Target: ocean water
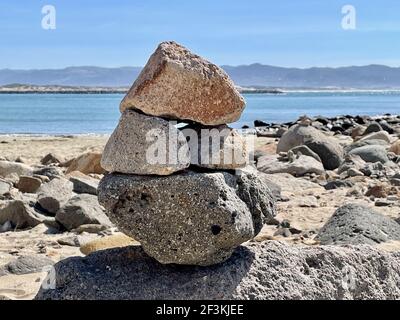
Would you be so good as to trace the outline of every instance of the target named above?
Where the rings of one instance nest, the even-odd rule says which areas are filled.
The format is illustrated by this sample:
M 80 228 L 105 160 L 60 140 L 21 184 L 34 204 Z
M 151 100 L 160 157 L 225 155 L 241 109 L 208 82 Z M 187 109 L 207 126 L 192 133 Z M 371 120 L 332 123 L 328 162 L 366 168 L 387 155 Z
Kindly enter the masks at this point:
M 0 94 L 0 134 L 86 134 L 90 133 L 101 134 L 111 133 L 117 124 L 119 116 L 119 103 L 124 96 L 120 94 L 17 94 Z M 272 123 L 281 123 L 295 120 L 300 116 L 306 114 L 310 116 L 320 115 L 331 116 L 346 114 L 355 115 L 375 115 L 387 113 L 400 114 L 400 92 L 396 91 L 376 92 L 294 92 L 281 95 L 257 94 L 244 94 L 247 106 L 240 120 L 231 126 L 239 128 L 244 125 L 253 126 L 253 121 L 257 119 Z

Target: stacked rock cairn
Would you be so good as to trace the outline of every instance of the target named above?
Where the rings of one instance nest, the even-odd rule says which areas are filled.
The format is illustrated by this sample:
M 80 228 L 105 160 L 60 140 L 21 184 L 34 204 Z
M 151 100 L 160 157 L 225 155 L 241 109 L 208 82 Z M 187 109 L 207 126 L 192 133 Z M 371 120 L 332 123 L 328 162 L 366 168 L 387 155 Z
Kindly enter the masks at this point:
M 233 123 L 239 119 L 246 104 L 225 72 L 219 67 L 192 53 L 184 47 L 174 42 L 163 42 L 158 47 L 120 105 L 122 115 L 118 125 L 106 145 L 101 162 L 103 168 L 108 172 L 100 183 L 98 191 L 99 202 L 106 208 L 109 218 L 121 231 L 140 242 L 145 252 L 163 264 L 174 264 L 207 266 L 223 262 L 228 259 L 239 245 L 254 238 L 275 214 L 275 207 L 273 197 L 268 187 L 248 164 L 248 154 L 245 141 L 238 132 L 228 127 L 226 123 Z

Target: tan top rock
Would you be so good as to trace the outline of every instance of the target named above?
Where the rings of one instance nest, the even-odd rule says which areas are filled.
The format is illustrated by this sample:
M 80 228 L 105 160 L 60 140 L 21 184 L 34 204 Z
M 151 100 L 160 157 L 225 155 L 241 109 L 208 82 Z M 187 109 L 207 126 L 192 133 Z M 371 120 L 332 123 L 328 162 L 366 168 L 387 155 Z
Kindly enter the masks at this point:
M 147 114 L 157 116 L 180 120 L 190 120 L 207 125 L 217 125 L 235 122 L 239 119 L 245 106 L 245 102 L 226 73 L 219 67 L 192 53 L 184 47 L 174 42 L 163 42 L 159 46 L 121 103 L 120 108 L 121 112 L 127 109 L 138 109 Z

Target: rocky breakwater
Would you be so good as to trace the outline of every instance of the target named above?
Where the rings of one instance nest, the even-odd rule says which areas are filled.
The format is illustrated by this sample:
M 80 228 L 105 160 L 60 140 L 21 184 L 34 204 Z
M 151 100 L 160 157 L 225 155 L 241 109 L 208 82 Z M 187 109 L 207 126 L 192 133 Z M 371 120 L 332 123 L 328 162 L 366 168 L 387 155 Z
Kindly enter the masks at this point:
M 104 169 L 109 172 L 100 183 L 98 191 L 99 202 L 105 207 L 111 220 L 121 231 L 139 241 L 147 254 L 164 264 L 175 264 L 209 266 L 227 260 L 239 245 L 253 238 L 261 231 L 263 224 L 275 215 L 273 198 L 269 189 L 251 169 L 245 168 L 248 163 L 246 145 L 241 136 L 226 124 L 240 118 L 245 103 L 229 78 L 221 69 L 174 42 L 163 42 L 157 49 L 121 104 L 122 115 L 119 124 L 106 145 L 101 162 Z

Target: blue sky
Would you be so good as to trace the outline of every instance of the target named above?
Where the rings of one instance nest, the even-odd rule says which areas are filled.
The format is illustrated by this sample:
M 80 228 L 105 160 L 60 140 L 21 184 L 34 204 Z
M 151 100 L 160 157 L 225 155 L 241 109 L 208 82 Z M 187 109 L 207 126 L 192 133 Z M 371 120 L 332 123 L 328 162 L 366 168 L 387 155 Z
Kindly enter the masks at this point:
M 92 65 L 109 67 L 126 66 L 142 66 L 160 41 L 175 40 L 218 64 L 238 65 L 256 63 L 296 67 L 383 64 L 400 67 L 400 0 L 344 0 L 280 0 L 276 1 L 264 0 L 242 1 L 230 0 L 204 0 L 200 1 L 184 0 L 64 0 L 30 1 L 0 0 L 0 68 L 26 69 L 39 68 L 57 68 L 69 66 Z M 47 4 L 54 5 L 57 11 L 57 30 L 45 30 L 41 29 L 42 7 Z M 341 27 L 342 14 L 341 9 L 346 3 L 356 7 L 357 19 L 357 29 L 344 31 Z

